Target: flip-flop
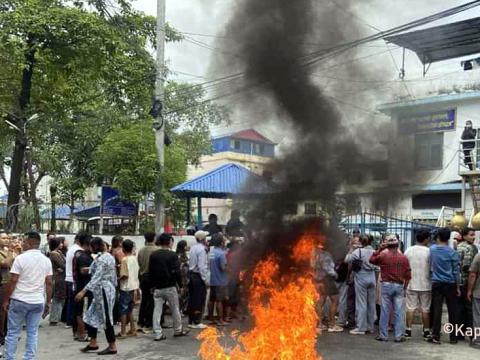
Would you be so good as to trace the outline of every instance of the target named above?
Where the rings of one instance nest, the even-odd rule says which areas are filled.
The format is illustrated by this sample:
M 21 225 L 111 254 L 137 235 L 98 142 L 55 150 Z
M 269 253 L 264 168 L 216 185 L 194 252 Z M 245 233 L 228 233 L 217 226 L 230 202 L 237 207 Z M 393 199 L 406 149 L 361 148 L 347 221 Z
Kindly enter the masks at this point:
M 86 353 L 90 351 L 96 351 L 100 348 L 97 346 L 95 347 L 88 345 L 87 346 L 79 350 L 82 351 L 80 352 Z
M 107 348 L 97 353 L 97 355 L 113 355 L 117 354 L 117 350 L 113 350 L 108 347 Z
M 166 335 L 165 334 L 161 334 L 163 335 L 159 337 L 155 337 L 154 340 L 155 341 L 163 341 L 167 339 Z
M 181 337 L 186 336 L 188 335 L 190 331 L 188 330 L 181 330 L 183 331 L 174 334 L 174 337 Z

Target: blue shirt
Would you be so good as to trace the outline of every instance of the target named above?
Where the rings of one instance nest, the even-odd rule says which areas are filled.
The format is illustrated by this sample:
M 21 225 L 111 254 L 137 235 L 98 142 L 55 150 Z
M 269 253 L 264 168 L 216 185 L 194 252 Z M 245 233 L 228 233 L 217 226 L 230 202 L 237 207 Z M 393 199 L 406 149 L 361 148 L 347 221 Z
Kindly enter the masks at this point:
M 210 286 L 226 286 L 228 283 L 228 279 L 226 269 L 225 271 L 227 261 L 226 258 L 226 252 L 220 248 L 213 247 L 209 253 L 210 275 Z
M 456 251 L 448 246 L 435 245 L 430 247 L 431 266 L 432 282 L 455 283 L 459 283 L 459 257 Z

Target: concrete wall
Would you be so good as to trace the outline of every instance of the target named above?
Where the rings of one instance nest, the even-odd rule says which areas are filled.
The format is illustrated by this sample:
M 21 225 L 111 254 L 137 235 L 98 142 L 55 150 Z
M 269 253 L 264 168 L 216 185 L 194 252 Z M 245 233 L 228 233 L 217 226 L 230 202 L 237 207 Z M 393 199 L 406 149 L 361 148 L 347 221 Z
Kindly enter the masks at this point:
M 123 236 L 124 239 L 128 239 L 132 240 L 135 244 L 137 251 L 144 247 L 144 236 L 134 235 L 136 236 Z M 175 241 L 174 244 L 174 250 L 179 240 L 186 240 L 189 245 L 193 245 L 196 241 L 193 236 L 174 236 Z M 75 235 L 71 234 L 57 234 L 57 236 L 61 236 L 65 237 L 69 247 L 73 244 Z M 110 244 L 113 236 L 109 235 L 97 235 L 92 236 L 99 236 L 105 241 Z M 43 245 L 46 241 L 46 234 L 41 234 L 42 240 Z

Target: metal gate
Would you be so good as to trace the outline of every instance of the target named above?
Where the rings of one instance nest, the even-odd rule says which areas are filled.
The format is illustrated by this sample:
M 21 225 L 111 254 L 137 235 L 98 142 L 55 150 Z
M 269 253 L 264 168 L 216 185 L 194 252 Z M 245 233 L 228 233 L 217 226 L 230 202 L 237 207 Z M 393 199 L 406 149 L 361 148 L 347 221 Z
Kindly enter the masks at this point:
M 347 215 L 342 218 L 341 226 L 347 233 L 351 233 L 355 230 L 359 230 L 363 234 L 372 235 L 377 243 L 379 242 L 382 236 L 387 233 L 398 235 L 405 245 L 407 247 L 413 244 L 416 232 L 420 229 L 425 229 L 432 232 L 438 228 L 430 224 L 426 224 L 414 221 L 401 217 L 391 217 L 366 211 L 359 214 Z

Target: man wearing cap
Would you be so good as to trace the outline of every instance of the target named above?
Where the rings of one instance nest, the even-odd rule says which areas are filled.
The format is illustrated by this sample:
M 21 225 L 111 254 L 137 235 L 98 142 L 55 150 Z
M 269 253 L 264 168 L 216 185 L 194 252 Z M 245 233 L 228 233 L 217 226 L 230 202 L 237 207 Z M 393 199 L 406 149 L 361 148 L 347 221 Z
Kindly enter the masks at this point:
M 209 281 L 209 276 L 207 259 L 206 240 L 209 233 L 204 231 L 196 231 L 195 236 L 197 243 L 193 245 L 189 253 L 189 283 L 188 287 L 189 295 L 188 309 L 189 319 L 189 327 L 193 329 L 203 329 L 207 326 L 201 322 L 206 300 L 206 292 Z
M 457 323 L 458 312 L 457 305 L 461 294 L 460 289 L 460 260 L 457 252 L 448 246 L 451 231 L 447 228 L 440 228 L 437 234 L 437 243 L 430 248 L 432 284 L 432 334 L 428 341 L 435 344 L 440 344 L 440 335 L 443 305 L 444 299 L 446 300 L 448 312 L 448 322 L 455 326 Z M 458 340 L 454 331 L 450 335 L 450 344 L 456 344 Z
M 388 235 L 378 250 L 374 252 L 370 259 L 371 264 L 379 266 L 381 271 L 381 311 L 379 327 L 379 335 L 376 339 L 380 341 L 388 341 L 388 324 L 390 317 L 390 313 L 392 306 L 394 313 L 394 330 L 395 342 L 401 342 L 405 341 L 404 335 L 404 327 L 403 304 L 405 295 L 405 291 L 411 278 L 411 270 L 409 262 L 406 256 L 399 251 L 399 241 L 395 235 Z

